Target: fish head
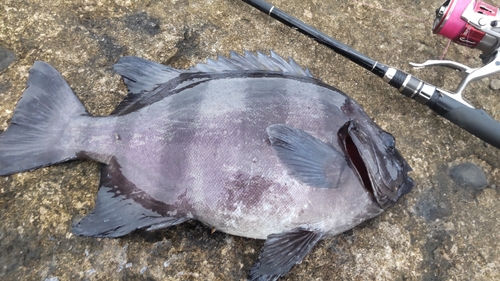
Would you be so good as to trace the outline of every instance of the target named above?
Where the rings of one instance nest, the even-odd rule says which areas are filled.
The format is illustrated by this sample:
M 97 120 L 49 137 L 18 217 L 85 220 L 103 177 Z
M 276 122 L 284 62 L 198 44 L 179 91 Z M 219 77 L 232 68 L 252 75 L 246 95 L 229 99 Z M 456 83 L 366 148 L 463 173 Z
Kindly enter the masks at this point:
M 380 207 L 384 209 L 392 205 L 401 197 L 411 191 L 414 185 L 413 179 L 407 175 L 412 170 L 395 146 L 395 138 L 389 133 L 383 130 L 370 119 L 368 118 L 360 120 L 351 120 L 345 123 L 338 131 L 338 137 L 339 143 L 349 164 L 357 174 L 357 175 L 364 186 L 371 194 Z

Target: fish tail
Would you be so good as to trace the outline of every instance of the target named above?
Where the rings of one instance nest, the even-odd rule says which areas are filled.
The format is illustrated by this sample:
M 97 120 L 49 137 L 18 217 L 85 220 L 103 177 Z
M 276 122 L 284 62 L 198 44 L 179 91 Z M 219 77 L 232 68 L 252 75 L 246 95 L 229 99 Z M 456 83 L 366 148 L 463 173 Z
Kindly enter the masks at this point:
M 36 61 L 30 71 L 27 87 L 17 105 L 9 126 L 0 136 L 0 175 L 7 175 L 37 168 L 77 158 L 77 153 L 68 149 L 62 145 L 60 140 L 64 138 L 64 130 L 72 120 L 80 116 L 88 114 L 83 105 L 73 92 L 60 73 L 47 63 Z

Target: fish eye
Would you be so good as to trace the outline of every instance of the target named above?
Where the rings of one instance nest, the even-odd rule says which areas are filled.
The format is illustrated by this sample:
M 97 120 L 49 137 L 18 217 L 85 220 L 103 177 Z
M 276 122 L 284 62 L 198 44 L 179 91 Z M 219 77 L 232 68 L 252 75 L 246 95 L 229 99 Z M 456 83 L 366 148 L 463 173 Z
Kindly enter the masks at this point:
M 387 149 L 388 151 L 393 152 L 395 148 L 395 138 L 390 134 L 384 131 L 382 131 L 381 134 L 381 138 L 383 143 Z
M 393 152 L 395 148 L 395 143 L 393 139 L 391 143 L 386 145 L 389 151 L 392 152 Z

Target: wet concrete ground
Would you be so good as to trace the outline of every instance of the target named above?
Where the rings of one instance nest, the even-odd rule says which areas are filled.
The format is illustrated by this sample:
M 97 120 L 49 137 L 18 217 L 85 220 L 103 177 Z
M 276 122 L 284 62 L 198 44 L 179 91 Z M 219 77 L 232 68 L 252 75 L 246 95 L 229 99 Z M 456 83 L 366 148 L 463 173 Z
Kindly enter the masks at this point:
M 108 115 L 127 92 L 120 78 L 110 68 L 122 55 L 136 55 L 180 68 L 186 68 L 205 59 L 245 50 L 267 52 L 271 49 L 285 57 L 292 57 L 318 77 L 342 90 L 359 102 L 376 122 L 396 137 L 398 147 L 414 170 L 412 176 L 416 182 L 415 189 L 397 204 L 375 219 L 337 237 L 320 242 L 300 265 L 294 267 L 282 280 L 500 280 L 500 151 L 458 128 L 421 105 L 402 96 L 378 78 L 329 50 L 238 0 L 177 1 L 87 0 L 16 1 L 4 0 L 0 6 L 0 130 L 6 128 L 25 85 L 29 69 L 36 60 L 46 61 L 60 71 L 89 111 L 95 115 Z M 0 280 L 244 280 L 264 242 L 212 232 L 200 223 L 192 222 L 153 232 L 140 231 L 118 239 L 77 238 L 71 234 L 71 225 L 92 209 L 98 185 L 98 164 L 90 162 L 78 161 L 0 178 Z M 440 68 L 413 70 L 407 63 L 439 58 L 446 52 L 445 58 L 476 67 L 480 65 L 479 52 L 452 44 L 446 51 L 447 40 L 431 33 L 434 10 L 443 2 L 438 0 L 290 1 L 274 0 L 273 4 L 379 61 L 400 68 L 436 85 L 452 90 L 458 85 L 459 77 L 452 71 Z M 500 95 L 497 76 L 472 83 L 464 93 L 470 102 L 500 121 Z

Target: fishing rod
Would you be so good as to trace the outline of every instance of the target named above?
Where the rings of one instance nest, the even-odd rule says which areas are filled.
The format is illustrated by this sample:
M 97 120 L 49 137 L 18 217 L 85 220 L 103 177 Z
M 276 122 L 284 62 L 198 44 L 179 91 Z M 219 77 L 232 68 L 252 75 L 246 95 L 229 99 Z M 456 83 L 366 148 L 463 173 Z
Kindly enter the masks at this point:
M 484 141 L 500 149 L 500 123 L 487 114 L 484 110 L 475 108 L 462 98 L 462 91 L 469 82 L 489 76 L 500 71 L 500 59 L 497 54 L 500 46 L 500 16 L 497 8 L 481 1 L 471 0 L 447 0 L 436 11 L 436 18 L 433 28 L 434 32 L 451 39 L 453 42 L 483 51 L 481 57 L 485 66 L 474 69 L 453 61 L 441 60 L 430 60 L 420 64 L 411 64 L 415 67 L 438 66 L 449 67 L 467 74 L 460 84 L 456 92 L 448 92 L 398 69 L 383 64 L 357 51 L 299 20 L 276 7 L 262 0 L 242 0 L 245 2 L 290 27 L 306 35 L 373 73 L 398 90 L 402 94 L 427 106 L 437 113 L 453 123 Z

